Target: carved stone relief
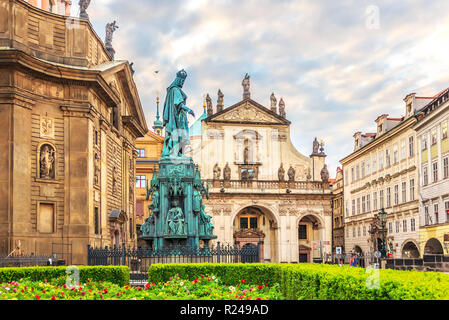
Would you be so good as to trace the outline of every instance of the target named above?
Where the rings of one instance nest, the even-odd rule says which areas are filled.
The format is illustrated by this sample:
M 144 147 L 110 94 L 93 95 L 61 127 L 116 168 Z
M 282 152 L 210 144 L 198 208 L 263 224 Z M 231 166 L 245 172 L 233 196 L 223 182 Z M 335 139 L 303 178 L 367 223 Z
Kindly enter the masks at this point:
M 44 116 L 41 116 L 40 119 L 40 137 L 43 138 L 54 138 L 54 120 L 55 119 Z
M 49 144 L 44 144 L 40 147 L 39 154 L 39 177 L 42 179 L 54 179 L 55 177 L 55 150 L 53 146 Z

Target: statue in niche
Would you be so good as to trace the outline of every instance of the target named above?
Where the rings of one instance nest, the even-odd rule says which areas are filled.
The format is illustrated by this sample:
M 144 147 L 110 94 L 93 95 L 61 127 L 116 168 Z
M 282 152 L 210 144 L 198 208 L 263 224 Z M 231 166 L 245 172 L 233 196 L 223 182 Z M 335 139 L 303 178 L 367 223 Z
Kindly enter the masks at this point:
M 79 2 L 80 18 L 87 19 L 89 19 L 89 15 L 87 13 L 87 9 L 90 4 L 91 0 L 80 0 Z
M 227 162 L 226 165 L 223 171 L 223 177 L 225 181 L 226 179 L 228 182 L 231 178 L 231 170 Z
M 329 174 L 326 163 L 321 171 L 320 176 L 321 174 L 321 178 L 323 182 L 328 182 L 329 178 Z
M 244 163 L 247 164 L 248 164 L 249 160 L 249 148 L 248 146 L 244 148 Z
M 54 148 L 50 145 L 49 144 L 45 144 L 41 146 L 40 151 L 40 178 L 45 179 L 54 179 L 55 177 L 55 152 Z
M 207 116 L 209 116 L 213 115 L 214 111 L 213 113 L 213 108 L 212 101 L 209 95 L 210 94 L 207 94 L 206 99 L 207 112 Z
M 95 153 L 94 158 L 94 183 L 95 185 L 99 185 L 99 181 L 100 167 L 100 158 L 98 154 L 99 153 Z
M 114 165 L 112 172 L 112 190 L 114 194 L 117 190 L 118 174 L 117 169 Z
M 217 112 L 219 112 L 223 110 L 224 104 L 224 96 L 220 89 L 219 88 L 217 95 L 218 95 L 217 104 Z
M 271 106 L 270 108 L 272 112 L 273 110 L 273 112 L 277 113 L 277 100 L 273 92 L 270 97 Z
M 291 182 L 295 181 L 295 173 L 296 173 L 294 168 L 291 165 L 287 173 L 288 177 L 288 181 Z
M 243 92 L 243 99 L 250 99 L 250 77 L 247 72 L 245 76 L 245 77 L 242 82 Z
M 179 201 L 175 198 L 172 202 L 172 208 L 168 211 L 167 218 L 167 233 L 170 235 L 180 235 L 184 234 L 184 214 L 182 210 L 179 206 Z
M 221 169 L 218 165 L 218 163 L 216 163 L 213 169 L 213 174 L 214 180 L 218 180 L 220 179 Z
M 280 182 L 284 182 L 285 180 L 285 171 L 283 167 L 283 165 L 281 162 L 280 168 L 278 170 L 278 178 Z
M 284 118 L 286 117 L 285 108 L 285 103 L 282 98 L 281 98 L 279 102 L 279 115 Z

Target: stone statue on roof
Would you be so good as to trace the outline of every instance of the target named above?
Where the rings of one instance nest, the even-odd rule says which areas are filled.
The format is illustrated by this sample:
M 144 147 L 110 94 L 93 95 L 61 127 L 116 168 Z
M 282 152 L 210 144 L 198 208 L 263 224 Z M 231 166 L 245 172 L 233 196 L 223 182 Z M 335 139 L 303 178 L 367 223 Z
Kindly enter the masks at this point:
M 322 182 L 328 182 L 329 178 L 329 173 L 327 167 L 327 166 L 325 163 L 324 166 L 321 171 L 320 175 L 321 175 Z
M 271 111 L 273 111 L 273 112 L 277 113 L 277 100 L 273 92 L 270 97 L 271 106 L 270 107 Z
M 111 56 L 114 59 L 115 51 L 112 46 L 112 41 L 113 33 L 119 28 L 116 24 L 116 23 L 115 19 L 114 22 L 106 24 L 106 28 L 105 45 L 106 49 Z
M 90 4 L 91 0 L 81 0 L 79 1 L 80 13 L 80 18 L 87 19 L 89 19 L 89 15 L 87 13 L 87 9 Z
M 282 98 L 281 98 L 279 102 L 279 115 L 284 118 L 286 117 L 285 107 L 285 103 Z
M 213 110 L 212 101 L 208 93 L 206 97 L 207 112 L 207 116 L 209 116 L 213 115 Z
M 245 76 L 245 77 L 242 82 L 243 90 L 243 99 L 250 99 L 250 77 L 247 72 Z
M 224 104 L 224 96 L 220 89 L 218 91 L 217 108 L 217 112 L 219 112 L 223 110 Z
M 280 182 L 284 182 L 285 180 L 285 171 L 283 167 L 283 165 L 281 162 L 280 168 L 278 170 L 278 178 Z

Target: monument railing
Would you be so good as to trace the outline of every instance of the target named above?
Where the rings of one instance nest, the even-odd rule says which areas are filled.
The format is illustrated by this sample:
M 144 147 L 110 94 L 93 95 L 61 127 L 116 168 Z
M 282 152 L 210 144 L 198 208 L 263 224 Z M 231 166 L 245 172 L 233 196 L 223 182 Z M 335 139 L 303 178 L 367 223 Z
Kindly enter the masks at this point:
M 43 266 L 56 265 L 54 259 L 53 261 L 53 256 L 49 255 L 40 256 L 32 255 L 12 255 L 10 256 L 0 256 L 0 267 L 24 267 L 39 266 Z
M 152 264 L 159 263 L 249 263 L 260 262 L 260 245 L 250 247 L 246 246 L 240 247 L 237 245 L 222 244 L 218 241 L 217 244 L 208 248 L 192 248 L 184 246 L 172 246 L 162 250 L 154 250 L 150 248 L 135 247 L 133 248 L 123 245 L 119 247 L 115 246 L 113 247 L 95 248 L 88 245 L 88 265 L 121 265 L 128 266 L 130 270 L 130 277 L 131 281 L 146 281 L 148 269 Z

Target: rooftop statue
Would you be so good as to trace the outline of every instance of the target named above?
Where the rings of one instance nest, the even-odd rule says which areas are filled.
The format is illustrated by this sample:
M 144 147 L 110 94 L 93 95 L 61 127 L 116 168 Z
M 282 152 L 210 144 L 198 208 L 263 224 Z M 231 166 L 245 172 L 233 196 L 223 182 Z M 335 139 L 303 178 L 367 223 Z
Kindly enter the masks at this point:
M 276 114 L 277 110 L 277 100 L 273 92 L 270 97 L 271 107 L 270 106 L 271 111 L 275 112 Z
M 90 4 L 91 0 L 81 0 L 79 1 L 80 13 L 80 18 L 89 19 L 89 17 L 86 10 Z
M 187 112 L 194 117 L 195 115 L 193 111 L 186 106 L 187 95 L 181 89 L 187 76 L 187 74 L 183 69 L 176 74 L 176 78 L 168 88 L 163 111 L 163 124 L 165 128 L 165 136 L 162 157 L 184 157 L 184 147 L 190 144 L 189 139 L 189 129 L 187 117 Z
M 116 21 L 107 24 L 106 27 L 105 45 L 106 49 L 110 54 L 112 57 L 113 59 L 114 57 L 115 51 L 112 46 L 112 42 L 113 32 L 114 32 L 119 28 L 116 24 Z
M 219 88 L 217 95 L 218 95 L 217 104 L 217 112 L 219 112 L 223 110 L 224 104 L 224 96 L 220 89 Z
M 281 162 L 280 168 L 278 170 L 278 178 L 280 182 L 284 182 L 285 180 L 285 171 L 283 167 L 283 165 Z
M 285 108 L 285 103 L 282 98 L 281 98 L 279 102 L 279 115 L 284 118 L 286 117 Z
M 207 116 L 209 116 L 213 115 L 213 108 L 212 101 L 208 93 L 206 97 L 207 112 Z
M 250 77 L 247 72 L 245 76 L 245 77 L 242 82 L 243 90 L 243 99 L 249 99 L 250 97 Z

